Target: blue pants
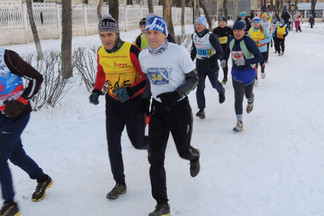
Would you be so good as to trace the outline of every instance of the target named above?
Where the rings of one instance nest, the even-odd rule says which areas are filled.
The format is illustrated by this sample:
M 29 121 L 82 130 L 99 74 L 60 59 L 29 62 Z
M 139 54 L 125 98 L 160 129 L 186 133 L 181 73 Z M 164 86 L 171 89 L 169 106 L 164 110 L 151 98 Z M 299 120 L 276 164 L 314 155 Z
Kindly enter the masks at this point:
M 0 118 L 0 180 L 2 191 L 3 200 L 7 201 L 14 198 L 14 192 L 11 174 L 7 161 L 9 159 L 12 163 L 16 165 L 25 171 L 29 175 L 31 179 L 36 179 L 43 175 L 42 169 L 36 164 L 34 160 L 29 157 L 24 151 L 20 137 L 23 131 L 29 120 L 30 114 L 28 114 L 23 116 L 15 118 L 8 118 L 1 115 Z
M 138 108 L 140 100 L 140 97 L 137 97 L 122 103 L 106 95 L 106 128 L 108 147 L 108 151 L 112 174 L 116 182 L 124 182 L 125 180 L 123 160 L 122 155 L 121 138 L 122 132 L 126 125 L 127 133 L 132 144 L 136 149 L 148 149 L 148 144 L 147 137 L 145 137 L 145 121 L 146 117 L 144 113 L 139 113 Z
M 206 106 L 204 91 L 205 89 L 205 84 L 206 76 L 208 76 L 210 82 L 213 88 L 216 89 L 219 94 L 223 93 L 224 88 L 223 88 L 222 84 L 218 81 L 218 72 L 219 70 L 217 61 L 216 60 L 214 64 L 206 66 L 201 64 L 201 61 L 197 59 L 196 66 L 196 67 L 198 74 L 199 79 L 199 83 L 197 87 L 196 96 L 198 107 L 202 111 Z

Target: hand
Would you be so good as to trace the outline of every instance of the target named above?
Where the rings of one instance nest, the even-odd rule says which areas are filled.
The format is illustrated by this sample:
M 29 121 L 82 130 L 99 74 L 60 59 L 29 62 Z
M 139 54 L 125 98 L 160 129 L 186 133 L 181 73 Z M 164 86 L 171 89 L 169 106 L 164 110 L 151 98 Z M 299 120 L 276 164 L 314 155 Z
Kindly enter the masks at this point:
M 148 115 L 149 108 L 150 102 L 150 100 L 146 98 L 141 97 L 139 104 L 138 111 L 140 113 L 146 113 Z
M 99 104 L 99 100 L 98 100 L 100 93 L 100 91 L 95 89 L 92 91 L 92 93 L 89 97 L 90 104 L 91 103 L 95 105 Z
M 226 66 L 226 60 L 221 60 L 220 62 L 220 66 L 223 68 L 227 67 Z
M 168 108 L 170 108 L 175 105 L 180 97 L 179 93 L 176 91 L 172 91 L 174 92 L 169 92 L 158 95 L 157 97 L 161 99 L 162 103 L 163 104 Z
M 238 59 L 234 60 L 234 64 L 238 65 L 236 66 L 241 66 L 245 65 L 245 59 L 243 58 Z
M 257 42 L 259 44 L 261 44 L 261 40 L 259 38 Z
M 131 87 L 121 87 L 123 88 L 118 88 L 115 90 L 114 91 L 114 92 L 119 99 L 121 103 L 122 103 L 126 102 L 129 98 L 129 97 L 133 96 L 134 92 L 133 94 Z
M 8 101 L 6 101 L 4 102 L 5 106 L 4 114 L 8 117 L 13 118 L 17 117 L 22 111 L 28 103 L 28 102 L 25 98 L 21 97 L 16 100 Z

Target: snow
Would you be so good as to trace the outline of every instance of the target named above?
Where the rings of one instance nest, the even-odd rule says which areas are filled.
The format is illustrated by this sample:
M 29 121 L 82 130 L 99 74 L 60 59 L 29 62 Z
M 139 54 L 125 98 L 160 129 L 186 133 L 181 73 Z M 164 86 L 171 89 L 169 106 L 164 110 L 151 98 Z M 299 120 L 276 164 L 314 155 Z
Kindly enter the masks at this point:
M 221 106 L 218 102 L 218 95 L 207 80 L 205 93 L 207 103 L 206 114 L 207 118 L 203 120 L 194 117 L 192 145 L 199 148 L 201 153 L 201 173 L 195 178 L 191 178 L 189 172 L 189 163 L 178 156 L 172 137 L 169 139 L 165 164 L 167 175 L 168 196 L 172 215 L 181 216 L 202 216 L 207 215 L 230 216 L 291 216 L 324 215 L 324 156 L 324 116 L 323 112 L 324 72 L 323 60 L 324 50 L 324 23 L 316 23 L 315 28 L 311 30 L 308 24 L 304 22 L 301 33 L 288 32 L 285 55 L 278 56 L 271 47 L 269 62 L 266 66 L 266 79 L 259 78 L 259 86 L 254 89 L 255 97 L 255 106 L 252 114 L 243 114 L 244 131 L 240 133 L 232 133 L 235 122 L 233 87 L 230 80 L 226 85 L 226 100 Z M 31 195 L 36 185 L 21 169 L 10 164 L 12 172 L 16 194 L 15 198 L 18 203 L 23 215 L 48 216 L 68 215 L 73 216 L 104 216 L 146 215 L 154 209 L 155 201 L 152 197 L 149 176 L 149 164 L 147 160 L 147 152 L 133 148 L 125 132 L 122 137 L 123 154 L 128 191 L 117 200 L 112 201 L 105 198 L 106 194 L 115 185 L 110 170 L 105 131 L 105 116 L 104 97 L 100 97 L 100 105 L 94 106 L 88 102 L 89 93 L 77 81 L 63 101 L 61 106 L 32 113 L 31 119 L 22 136 L 25 151 L 54 179 L 54 184 L 48 191 L 45 199 L 37 203 L 31 202 Z M 91 47 L 101 45 L 98 35 L 83 37 L 73 37 L 73 48 L 81 46 Z M 22 55 L 28 52 L 35 52 L 35 44 L 6 46 Z M 60 50 L 60 40 L 42 40 L 42 50 Z M 122 39 L 132 42 L 140 31 L 121 32 Z M 189 96 L 194 115 L 198 111 L 194 91 Z M 186 34 L 193 31 L 192 25 L 186 25 Z M 175 33 L 180 33 L 179 25 Z M 220 70 L 220 81 L 223 76 Z

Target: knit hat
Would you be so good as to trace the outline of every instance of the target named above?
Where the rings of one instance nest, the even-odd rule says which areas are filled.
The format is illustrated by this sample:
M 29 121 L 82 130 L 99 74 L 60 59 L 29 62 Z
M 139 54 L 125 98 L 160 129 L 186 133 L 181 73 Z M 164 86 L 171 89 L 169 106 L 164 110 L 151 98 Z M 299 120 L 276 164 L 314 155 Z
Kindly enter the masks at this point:
M 253 19 L 253 23 L 260 23 L 261 21 L 262 20 L 258 17 L 254 17 Z
M 146 20 L 147 22 L 146 18 L 142 18 L 139 23 L 140 26 L 145 25 L 146 25 Z
M 285 23 L 283 19 L 281 19 L 280 18 L 279 23 Z
M 240 17 L 246 16 L 246 12 L 244 11 L 242 11 L 239 16 Z
M 207 25 L 207 21 L 204 15 L 202 15 L 196 19 L 195 22 L 196 23 L 200 23 L 204 25 L 206 28 L 208 24 Z
M 227 22 L 227 20 L 225 16 L 221 16 L 219 19 L 219 21 L 223 21 Z
M 103 16 L 99 23 L 98 28 L 99 33 L 105 31 L 110 31 L 114 32 L 119 33 L 119 28 L 118 24 L 114 18 L 109 14 L 107 14 Z
M 158 16 L 151 16 L 147 21 L 145 31 L 154 30 L 159 31 L 167 36 L 168 34 L 167 28 L 167 24 L 165 20 L 162 17 Z
M 246 29 L 246 25 L 244 21 L 242 20 L 238 20 L 234 23 L 233 30 L 245 30 Z

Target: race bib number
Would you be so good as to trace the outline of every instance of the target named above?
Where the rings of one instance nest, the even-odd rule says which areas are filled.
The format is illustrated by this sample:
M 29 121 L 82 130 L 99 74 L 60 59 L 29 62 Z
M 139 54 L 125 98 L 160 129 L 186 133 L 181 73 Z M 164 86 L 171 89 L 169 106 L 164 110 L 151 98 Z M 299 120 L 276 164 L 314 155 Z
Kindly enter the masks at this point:
M 147 70 L 147 74 L 152 83 L 152 84 L 157 85 L 161 85 L 170 83 L 169 82 L 169 75 L 168 71 L 164 68 L 150 68 Z
M 227 42 L 228 37 L 226 36 L 222 36 L 224 37 L 219 37 L 220 44 L 226 44 Z
M 208 49 L 197 49 L 197 52 L 199 56 L 204 57 L 210 57 L 211 55 L 210 54 L 210 50 Z
M 244 57 L 243 56 L 243 52 L 241 51 L 232 51 L 232 59 L 234 60 L 243 59 Z

